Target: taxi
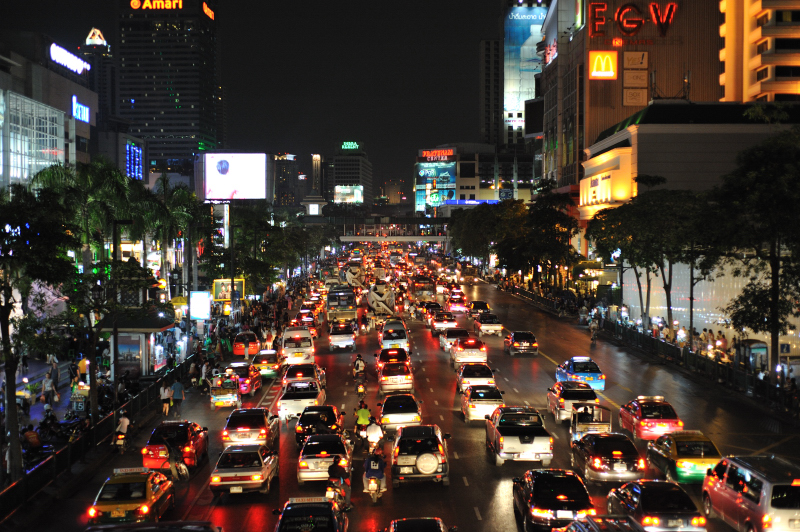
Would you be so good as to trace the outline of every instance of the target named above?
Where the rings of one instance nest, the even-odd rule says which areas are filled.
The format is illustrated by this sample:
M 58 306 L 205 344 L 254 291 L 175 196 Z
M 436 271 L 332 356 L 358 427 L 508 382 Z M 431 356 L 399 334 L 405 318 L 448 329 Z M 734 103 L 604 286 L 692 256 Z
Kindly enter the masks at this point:
M 238 378 L 241 395 L 248 394 L 252 398 L 256 391 L 262 387 L 262 381 L 260 372 L 256 367 L 248 362 L 231 362 L 225 370 L 225 374 L 236 374 Z
M 247 347 L 248 356 L 254 354 L 260 351 L 261 347 L 260 343 L 254 332 L 248 331 L 237 334 L 234 340 L 232 348 L 233 350 L 233 354 L 237 356 L 245 356 L 245 348 Z
M 344 511 L 336 502 L 325 497 L 304 497 L 300 498 L 291 498 L 287 501 L 282 509 L 274 509 L 273 513 L 280 516 L 274 532 L 280 532 L 312 530 L 320 530 L 328 532 L 347 532 L 349 524 L 348 519 Z
M 678 431 L 666 434 L 649 443 L 646 452 L 647 461 L 650 469 L 657 470 L 664 474 L 668 481 L 690 483 L 703 483 L 708 468 L 714 468 L 721 458 L 720 452 L 713 442 L 700 431 Z
M 683 430 L 684 425 L 671 405 L 661 396 L 639 396 L 620 408 L 620 425 L 623 430 L 628 430 L 636 439 L 649 440 L 654 440 L 667 433 Z
M 175 492 L 173 483 L 165 475 L 144 467 L 114 469 L 112 476 L 105 481 L 88 512 L 88 521 L 90 525 L 102 524 L 135 523 L 147 521 L 158 521 L 164 514 L 175 506 Z
M 463 294 L 452 294 L 448 301 L 448 306 L 449 312 L 453 313 L 458 312 L 467 312 L 467 303 L 466 299 Z
M 587 384 L 594 390 L 603 391 L 605 388 L 606 377 L 601 371 L 597 364 L 589 357 L 581 356 L 574 356 L 558 366 L 555 373 L 556 382 L 567 381 L 583 382 Z
M 258 355 L 253 358 L 253 365 L 259 372 L 262 378 L 275 378 L 280 374 L 281 362 L 275 350 L 270 349 L 266 350 L 261 350 Z

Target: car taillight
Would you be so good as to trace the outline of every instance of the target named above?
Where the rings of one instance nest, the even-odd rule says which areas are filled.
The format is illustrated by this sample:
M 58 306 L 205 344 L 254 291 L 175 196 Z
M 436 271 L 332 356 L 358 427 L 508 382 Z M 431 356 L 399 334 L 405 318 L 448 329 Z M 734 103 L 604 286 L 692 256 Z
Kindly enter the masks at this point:
M 656 526 L 660 524 L 660 520 L 658 517 L 650 516 L 644 516 L 642 520 L 642 524 L 645 525 L 652 525 Z
M 211 481 L 213 483 L 217 483 L 221 482 L 221 477 L 219 476 L 212 476 Z
M 387 379 L 387 377 L 383 376 L 381 378 L 382 381 L 386 381 Z
M 552 437 L 549 440 L 550 446 L 550 450 L 553 451 L 553 449 L 554 441 Z
M 88 510 L 88 514 L 90 518 L 92 518 L 96 517 L 99 513 L 96 507 L 90 507 Z
M 345 467 L 348 465 L 348 460 L 344 458 L 342 459 L 340 459 L 339 464 L 340 466 Z
M 771 515 L 767 514 L 762 517 L 762 527 L 763 529 L 767 529 L 772 528 L 772 519 Z
M 559 398 L 559 402 L 560 404 L 564 404 L 565 400 L 563 398 Z
M 299 464 L 299 469 L 308 469 L 308 463 L 305 461 L 301 461 Z
M 285 386 L 287 384 L 287 380 L 285 377 L 282 381 L 282 384 Z
M 597 512 L 596 511 L 595 509 L 591 508 L 589 509 L 583 510 L 579 510 L 577 513 L 577 519 L 583 519 L 588 515 L 595 516 Z
M 149 513 L 150 509 L 148 505 L 143 505 L 139 507 L 138 510 L 140 514 L 145 515 Z
M 679 421 L 678 419 L 677 424 L 679 427 L 683 427 L 684 425 L 684 424 L 680 419 Z
M 592 463 L 592 464 L 594 468 L 598 469 L 602 468 L 602 459 L 600 458 L 593 458 Z
M 303 427 L 298 425 L 297 424 L 295 429 L 296 433 L 302 433 L 303 431 Z
M 248 384 L 250 383 L 250 379 L 248 378 L 246 378 L 244 382 L 246 383 L 244 384 Z
M 603 374 L 602 374 L 597 378 L 600 380 L 605 380 L 606 378 L 607 377 Z
M 281 405 L 281 401 L 277 401 L 276 405 L 279 409 Z
M 463 353 L 464 349 L 462 347 L 458 347 L 458 351 L 462 351 Z
M 251 480 L 254 481 L 259 481 L 263 479 L 262 475 L 258 474 L 253 474 L 255 475 L 251 475 Z
M 229 434 L 227 430 L 224 430 L 222 433 L 222 439 L 225 440 L 229 440 Z
M 399 447 L 396 447 L 393 452 L 393 456 L 396 458 L 399 454 Z
M 486 347 L 484 346 L 483 348 L 482 346 L 480 350 L 484 352 L 487 351 Z
M 646 469 L 646 467 L 645 460 L 642 458 L 640 458 L 637 463 L 638 470 L 639 469 Z
M 263 436 L 266 435 L 266 429 L 261 429 L 259 434 L 261 435 L 259 436 Z
M 500 436 L 498 446 L 499 444 L 499 450 L 501 450 L 503 449 L 504 437 L 502 436 Z
M 141 453 L 144 455 L 148 454 L 148 452 L 149 452 L 147 448 L 145 447 L 146 448 L 142 448 Z
M 643 420 L 640 421 L 640 426 L 644 427 L 648 425 L 648 422 Z
M 474 408 L 472 409 L 476 408 L 476 405 L 475 404 L 471 404 L 470 402 L 469 407 L 470 408 Z
M 405 375 L 405 380 L 410 380 L 412 377 L 409 375 Z
M 316 407 L 319 403 L 318 402 L 318 400 L 314 400 L 314 404 Z
M 704 517 L 700 516 L 701 517 L 696 517 L 692 518 L 691 523 L 692 526 L 705 526 L 706 524 L 706 520 Z
M 277 364 L 273 366 L 274 371 L 275 370 L 278 370 L 279 369 L 279 365 Z
M 536 517 L 553 518 L 553 514 L 552 510 L 543 509 L 537 508 L 531 508 L 531 511 L 532 515 Z
M 191 446 L 187 446 L 183 448 L 183 452 L 192 452 L 192 450 L 193 450 Z

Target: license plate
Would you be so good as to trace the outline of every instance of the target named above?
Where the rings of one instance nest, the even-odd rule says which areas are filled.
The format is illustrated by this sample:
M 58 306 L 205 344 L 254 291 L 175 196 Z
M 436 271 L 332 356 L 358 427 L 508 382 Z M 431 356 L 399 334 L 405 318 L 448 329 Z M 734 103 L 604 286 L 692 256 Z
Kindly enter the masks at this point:
M 556 517 L 560 519 L 562 519 L 566 518 L 570 519 L 574 516 L 572 511 L 564 510 L 557 510 L 556 513 Z
M 595 379 L 592 377 L 586 377 L 585 380 L 588 381 L 592 381 Z
M 400 344 L 391 344 L 391 347 L 394 348 L 399 348 L 400 346 Z
M 240 486 L 232 486 L 230 489 L 230 493 L 242 493 L 242 487 Z
M 800 528 L 800 519 L 790 519 L 789 522 L 789 527 L 792 528 Z
M 658 426 L 658 428 L 666 428 L 667 426 L 667 425 L 663 423 L 659 423 Z
M 123 517 L 125 516 L 126 512 L 125 510 L 112 510 L 111 515 L 111 517 L 118 518 Z
M 304 353 L 302 352 L 295 352 L 294 355 L 297 356 L 304 356 Z
M 411 474 L 413 471 L 413 467 L 401 467 L 400 469 L 400 473 L 403 474 Z
M 615 463 L 613 467 L 614 470 L 617 471 L 627 471 L 627 464 Z
M 669 527 L 680 527 L 683 525 L 683 521 L 679 519 L 674 519 L 676 520 L 668 520 L 667 524 L 668 524 Z
M 392 377 L 391 380 L 392 383 L 397 383 L 402 381 L 403 380 L 397 377 Z
M 524 347 L 528 347 L 530 345 L 526 342 L 522 342 L 521 341 L 520 346 Z
M 166 451 L 159 451 L 159 455 L 160 457 L 164 457 L 168 456 L 168 452 Z

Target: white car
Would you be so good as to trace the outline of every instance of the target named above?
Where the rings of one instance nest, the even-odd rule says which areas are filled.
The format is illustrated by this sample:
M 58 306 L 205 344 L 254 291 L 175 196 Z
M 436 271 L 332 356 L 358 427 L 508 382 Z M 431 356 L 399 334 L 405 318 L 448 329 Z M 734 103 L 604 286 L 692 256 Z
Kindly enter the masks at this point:
M 486 345 L 480 340 L 473 338 L 459 338 L 450 349 L 450 362 L 456 371 L 459 369 L 462 364 L 469 363 L 486 363 L 488 360 Z
M 469 386 L 462 392 L 461 399 L 461 411 L 464 417 L 465 424 L 475 420 L 484 420 L 487 416 L 492 414 L 496 408 L 505 406 L 502 395 L 504 392 L 498 390 L 496 386 L 477 385 L 479 386 Z
M 469 338 L 469 333 L 466 329 L 460 328 L 453 328 L 445 331 L 439 335 L 439 339 L 440 349 L 443 351 L 449 351 L 453 344 L 460 338 Z
M 384 394 L 403 391 L 402 392 L 414 393 L 414 380 L 412 372 L 408 364 L 401 362 L 389 363 L 381 367 L 378 375 L 379 387 L 379 393 Z
M 388 349 L 401 348 L 410 353 L 408 336 L 405 329 L 384 329 L 381 335 L 381 349 Z
M 398 428 L 406 426 L 416 426 L 422 423 L 420 406 L 423 401 L 417 401 L 413 394 L 397 394 L 387 396 L 383 403 L 377 403 L 381 408 L 380 422 L 385 432 L 394 431 Z
M 468 363 L 462 365 L 457 372 L 457 391 L 461 392 L 467 387 L 481 385 L 495 385 L 495 378 L 491 369 L 486 363 Z
M 269 493 L 272 480 L 278 476 L 279 466 L 278 452 L 270 450 L 266 445 L 251 444 L 249 445 L 235 445 L 227 447 L 222 453 L 211 475 L 209 487 L 213 493 L 241 493 L 259 491 L 264 494 Z
M 340 464 L 350 473 L 352 466 L 352 445 L 339 434 L 325 434 L 323 435 L 310 435 L 304 444 L 299 456 L 297 472 L 298 485 L 302 485 L 307 481 L 316 481 L 329 480 L 328 469 L 333 463 L 334 457 L 339 456 Z
M 440 312 L 435 315 L 431 321 L 431 330 L 432 336 L 436 336 L 445 330 L 450 329 L 457 328 L 457 323 L 453 314 L 449 312 Z
M 312 336 L 307 327 L 288 327 L 284 332 L 282 343 L 282 347 L 281 354 L 284 358 L 284 364 L 288 365 L 308 363 L 313 363 L 315 350 Z

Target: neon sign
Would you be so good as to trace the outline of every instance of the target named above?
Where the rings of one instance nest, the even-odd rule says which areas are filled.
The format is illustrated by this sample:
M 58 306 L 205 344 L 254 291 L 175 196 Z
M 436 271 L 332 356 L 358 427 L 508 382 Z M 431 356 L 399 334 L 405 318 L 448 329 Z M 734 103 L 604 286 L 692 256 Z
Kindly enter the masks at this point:
M 677 11 L 677 3 L 670 2 L 662 9 L 657 2 L 649 3 L 650 18 L 646 19 L 638 5 L 631 3 L 627 3 L 619 7 L 614 14 L 614 20 L 620 33 L 629 37 L 637 35 L 649 19 L 657 27 L 661 37 L 665 37 Z M 600 37 L 605 35 L 605 26 L 608 19 L 605 14 L 608 9 L 608 4 L 604 2 L 589 3 L 588 13 L 590 37 Z
M 637 6 L 633 4 L 626 4 L 617 9 L 614 17 L 619 29 L 624 35 L 631 36 L 636 35 L 640 30 L 644 23 L 643 17 L 641 12 Z
M 215 16 L 214 15 L 214 11 L 210 9 L 206 2 L 203 2 L 202 6 L 203 10 L 204 13 L 212 20 L 214 20 Z
M 343 150 L 358 150 L 360 145 L 356 142 L 348 141 L 342 143 L 341 148 Z
M 451 147 L 450 149 L 423 150 L 422 151 L 422 157 L 445 157 L 454 155 L 454 151 Z
M 590 67 L 589 76 L 590 80 L 617 80 L 618 51 L 589 51 L 589 63 Z
M 72 114 L 75 119 L 88 123 L 90 119 L 90 108 L 77 102 L 77 95 L 72 95 Z
M 91 69 L 91 65 L 54 43 L 52 43 L 50 47 L 50 57 L 52 61 L 63 66 L 79 75 Z
M 176 9 L 183 9 L 183 0 L 131 0 L 130 5 L 132 9 L 149 9 L 153 10 Z

